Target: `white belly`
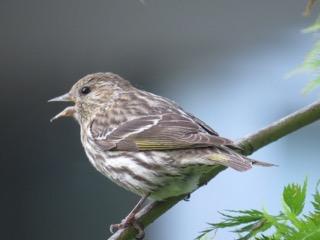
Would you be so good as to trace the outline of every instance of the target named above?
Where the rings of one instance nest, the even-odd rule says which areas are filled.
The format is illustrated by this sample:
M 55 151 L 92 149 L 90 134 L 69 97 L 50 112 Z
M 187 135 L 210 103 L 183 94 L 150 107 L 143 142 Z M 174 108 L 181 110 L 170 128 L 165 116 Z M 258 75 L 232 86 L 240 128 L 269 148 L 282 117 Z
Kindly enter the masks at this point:
M 200 156 L 190 156 L 187 158 L 179 156 L 182 154 L 176 154 L 172 151 L 151 151 L 145 152 L 107 151 L 103 152 L 98 149 L 94 149 L 93 145 L 88 144 L 85 150 L 88 157 L 92 165 L 105 176 L 120 186 L 141 196 L 149 194 L 151 199 L 160 200 L 192 192 L 199 187 L 199 180 L 202 174 L 210 170 L 213 166 L 203 165 L 199 164 Z M 198 159 L 198 164 L 195 164 L 195 159 Z

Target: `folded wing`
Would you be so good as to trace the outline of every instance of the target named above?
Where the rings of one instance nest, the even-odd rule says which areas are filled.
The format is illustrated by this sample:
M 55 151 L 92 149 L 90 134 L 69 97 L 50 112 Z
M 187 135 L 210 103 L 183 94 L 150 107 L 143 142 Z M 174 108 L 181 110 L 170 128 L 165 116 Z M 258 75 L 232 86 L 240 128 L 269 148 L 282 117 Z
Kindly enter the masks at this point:
M 232 141 L 221 137 L 213 130 L 195 117 L 191 115 L 182 115 L 175 113 L 166 113 L 168 114 L 146 116 L 140 117 L 122 124 L 112 131 L 102 134 L 103 130 L 93 122 L 91 128 L 94 141 L 105 150 L 134 151 L 163 150 L 185 149 L 228 145 L 232 145 Z M 100 128 L 99 132 L 96 131 Z

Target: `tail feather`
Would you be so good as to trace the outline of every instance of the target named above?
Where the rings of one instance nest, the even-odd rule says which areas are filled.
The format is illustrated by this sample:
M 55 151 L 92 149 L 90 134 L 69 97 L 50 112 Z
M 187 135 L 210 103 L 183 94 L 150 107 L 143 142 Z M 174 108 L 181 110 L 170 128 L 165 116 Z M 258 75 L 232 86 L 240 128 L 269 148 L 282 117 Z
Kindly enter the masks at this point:
M 217 152 L 210 155 L 209 158 L 211 160 L 224 166 L 233 168 L 234 169 L 238 171 L 246 171 L 252 168 L 252 162 L 245 157 L 242 156 L 234 152 L 233 153 L 218 151 Z
M 253 159 L 248 158 L 252 163 L 252 165 L 260 166 L 265 167 L 276 167 L 279 165 L 274 164 L 261 161 L 260 161 Z
M 228 167 L 232 167 L 231 168 L 241 172 L 249 170 L 252 168 L 252 162 L 247 159 L 247 158 L 240 156 L 231 156 L 229 155 Z
M 217 149 L 215 153 L 210 155 L 209 159 L 218 162 L 218 163 L 227 167 L 230 167 L 238 171 L 246 171 L 252 168 L 253 164 L 254 165 L 266 167 L 278 166 L 273 164 L 252 159 L 238 153 L 226 147 L 221 148 Z

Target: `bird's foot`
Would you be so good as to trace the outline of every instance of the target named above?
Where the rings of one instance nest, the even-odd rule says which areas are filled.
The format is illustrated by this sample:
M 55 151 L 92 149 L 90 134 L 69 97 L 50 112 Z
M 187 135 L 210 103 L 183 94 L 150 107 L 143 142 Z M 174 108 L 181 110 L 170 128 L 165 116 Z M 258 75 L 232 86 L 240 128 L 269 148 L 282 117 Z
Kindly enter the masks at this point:
M 113 233 L 114 233 L 120 229 L 122 229 L 126 228 L 130 226 L 132 226 L 137 230 L 138 234 L 136 235 L 136 239 L 139 240 L 143 239 L 145 235 L 143 226 L 142 225 L 142 224 L 137 221 L 134 216 L 132 217 L 126 218 L 119 223 L 120 224 L 114 224 L 110 225 L 110 232 Z
M 190 193 L 186 195 L 183 200 L 188 202 L 189 201 L 191 197 L 191 193 Z

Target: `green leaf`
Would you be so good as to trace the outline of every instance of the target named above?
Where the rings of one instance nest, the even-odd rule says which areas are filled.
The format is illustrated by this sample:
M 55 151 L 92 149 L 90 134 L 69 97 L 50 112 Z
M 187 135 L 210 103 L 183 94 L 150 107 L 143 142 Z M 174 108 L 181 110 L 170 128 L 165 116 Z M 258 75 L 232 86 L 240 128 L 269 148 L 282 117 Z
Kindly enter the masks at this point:
M 283 198 L 284 202 L 289 208 L 291 212 L 297 216 L 302 212 L 304 207 L 306 195 L 307 185 L 307 178 L 304 182 L 304 183 L 303 187 L 297 184 L 290 184 L 284 188 L 283 194 Z
M 303 226 L 299 231 L 295 231 L 287 236 L 286 236 L 285 240 L 319 240 L 320 238 L 320 224 L 312 221 L 306 221 Z
M 278 240 L 273 236 L 269 236 L 261 235 L 260 237 L 256 237 L 255 240 Z
M 265 209 L 264 211 L 264 215 L 268 222 L 272 224 L 272 225 L 276 230 L 276 236 L 280 234 L 280 235 L 284 233 L 289 232 L 292 230 L 291 226 L 289 226 L 282 222 L 284 216 L 280 214 L 279 216 L 273 216 L 269 214 Z
M 271 228 L 272 224 L 264 219 L 259 221 L 258 221 L 252 224 L 247 225 L 244 227 L 240 229 L 233 231 L 236 232 L 249 232 L 244 236 L 242 237 L 238 240 L 246 240 L 251 239 L 251 238 L 256 236 L 260 233 L 264 232 L 270 228 Z
M 317 184 L 315 193 L 313 196 L 312 204 L 315 209 L 307 215 L 303 211 L 306 197 L 307 185 L 307 178 L 302 185 L 296 184 L 290 184 L 284 187 L 282 198 L 283 204 L 283 209 L 279 214 L 275 215 L 270 214 L 264 209 L 260 211 L 252 209 L 251 210 L 229 211 L 221 213 L 223 219 L 221 222 L 210 224 L 210 228 L 204 231 L 197 239 L 202 240 L 211 239 L 208 234 L 212 231 L 216 231 L 223 228 L 229 228 L 238 236 L 233 238 L 239 240 L 320 240 L 320 191 L 319 193 L 320 179 Z
M 312 50 L 308 53 L 302 65 L 301 64 L 301 68 L 307 70 L 305 71 L 311 70 L 315 71 L 315 70 L 319 69 L 320 65 L 320 41 L 317 41 L 314 46 Z
M 320 180 L 319 180 L 316 185 L 316 191 L 313 197 L 313 199 L 312 204 L 315 210 L 315 213 L 320 215 L 320 193 L 318 187 L 319 189 L 320 184 Z
M 320 86 L 320 41 L 318 40 L 313 47 L 306 56 L 302 64 L 288 74 L 287 73 L 287 78 L 291 77 L 294 75 L 307 72 L 311 73 L 315 75 L 315 79 L 309 82 L 303 90 L 304 95 L 305 94 L 310 92 L 319 86 Z M 319 32 L 320 30 L 320 14 L 316 19 L 314 23 L 310 26 L 302 30 L 303 33 L 312 33 Z M 310 14 L 312 8 L 317 0 L 309 0 L 305 9 L 304 15 L 306 16 Z
M 262 212 L 257 210 L 243 210 L 237 211 L 230 210 L 226 211 L 230 213 L 230 214 L 224 213 L 220 213 L 224 218 L 225 220 L 222 222 L 213 224 L 211 225 L 217 228 L 223 228 L 227 227 L 236 226 L 242 224 L 255 222 L 263 219 L 264 216 Z M 236 214 L 238 215 L 231 215 L 231 212 L 232 213 Z
M 303 92 L 305 94 L 309 93 L 318 87 L 320 87 L 320 76 L 314 80 L 311 81 L 304 87 Z
M 311 221 L 315 223 L 320 225 L 320 193 L 318 189 L 319 187 L 320 182 L 319 180 L 316 186 L 316 190 L 314 196 L 313 194 L 313 199 L 312 204 L 314 208 L 314 212 L 311 213 L 307 216 L 306 217 L 308 221 Z
M 303 73 L 311 73 L 316 76 L 316 78 L 308 83 L 303 90 L 304 94 L 308 93 L 320 86 L 320 57 L 320 41 L 317 41 L 314 46 L 312 50 L 308 53 L 303 62 L 301 65 L 289 73 L 286 77 L 289 78 L 295 75 Z M 320 27 L 320 19 L 319 21 L 319 29 Z
M 304 31 L 301 32 L 306 33 L 312 33 L 316 32 L 320 30 L 320 16 L 319 16 L 314 23 L 310 26 L 302 30 Z
M 301 222 L 298 218 L 296 214 L 292 212 L 288 205 L 283 201 L 282 206 L 283 204 L 283 212 L 285 219 L 290 221 L 293 225 L 295 227 L 299 229 L 299 227 L 300 229 L 302 224 Z
M 217 231 L 213 228 L 211 227 L 201 232 L 199 236 L 197 236 L 195 240 L 207 240 L 215 238 L 213 236 L 212 238 L 208 235 L 213 231 Z
M 230 210 L 224 213 L 220 213 L 223 217 L 223 221 L 216 223 L 211 223 L 209 228 L 202 232 L 196 239 L 201 240 L 205 237 L 212 231 L 214 231 L 218 229 L 234 227 L 236 226 L 239 227 L 232 232 L 239 233 L 246 233 L 245 237 L 240 236 L 239 240 L 246 240 L 260 232 L 262 232 L 271 227 L 271 224 L 267 224 L 266 219 L 264 219 L 264 213 L 260 211 L 256 210 L 232 211 Z

